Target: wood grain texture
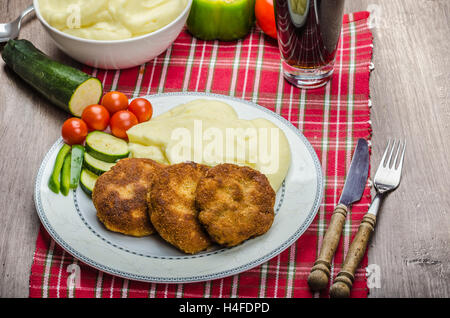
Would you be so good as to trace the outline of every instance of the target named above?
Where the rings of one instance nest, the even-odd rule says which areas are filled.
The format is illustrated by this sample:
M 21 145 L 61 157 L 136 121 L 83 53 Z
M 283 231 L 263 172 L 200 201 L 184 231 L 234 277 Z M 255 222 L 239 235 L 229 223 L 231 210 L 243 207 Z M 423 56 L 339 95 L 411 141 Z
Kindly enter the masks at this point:
M 354 276 L 357 269 L 364 256 L 371 236 L 373 232 L 376 221 L 376 216 L 372 214 L 367 213 L 363 218 L 359 226 L 358 230 L 351 243 L 341 269 L 335 279 L 330 289 L 330 298 L 348 298 L 350 295 L 354 280 Z
M 348 211 L 348 209 L 345 205 L 339 204 L 334 210 L 324 236 L 320 249 L 319 255 L 308 277 L 308 286 L 314 291 L 319 291 L 325 289 L 328 285 L 330 275 L 331 263 L 342 235 L 344 225 Z
M 376 264 L 381 268 L 380 287 L 370 290 L 370 297 L 450 297 L 450 291 L 450 198 L 447 193 L 450 188 L 450 149 L 448 141 L 450 136 L 449 74 L 450 68 L 448 35 L 450 30 L 450 2 L 445 0 L 439 1 L 388 0 L 384 1 L 367 0 L 349 3 L 348 11 L 363 9 L 375 4 L 379 10 L 378 27 L 374 28 L 374 70 L 371 76 L 371 95 L 373 103 L 371 118 L 373 126 L 371 173 L 373 177 L 389 137 L 406 138 L 407 148 L 402 181 L 398 189 L 386 197 L 379 213 L 374 235 L 369 246 L 369 264 Z
M 373 128 L 372 177 L 389 137 L 407 138 L 407 149 L 403 180 L 400 187 L 386 198 L 380 212 L 369 250 L 369 264 L 377 264 L 381 270 L 381 288 L 372 288 L 369 297 L 450 297 L 450 198 L 447 193 L 450 188 L 450 149 L 448 141 L 450 137 L 450 113 L 449 96 L 450 68 L 448 35 L 450 31 L 450 0 L 365 0 L 355 1 L 347 0 L 346 12 L 371 9 L 378 13 L 374 23 L 374 70 L 371 76 L 372 118 Z M 47 150 L 59 136 L 61 123 L 68 116 L 51 105 L 4 67 L 0 60 L 0 142 L 2 149 L 0 194 L 0 297 L 27 297 L 29 275 L 39 223 L 33 200 L 33 187 L 37 169 Z M 56 48 L 37 21 L 29 16 L 23 26 L 20 37 L 32 40 L 35 45 L 54 58 L 69 64 L 75 63 Z M 30 0 L 1 0 L 0 5 L 0 22 L 11 20 L 30 4 Z

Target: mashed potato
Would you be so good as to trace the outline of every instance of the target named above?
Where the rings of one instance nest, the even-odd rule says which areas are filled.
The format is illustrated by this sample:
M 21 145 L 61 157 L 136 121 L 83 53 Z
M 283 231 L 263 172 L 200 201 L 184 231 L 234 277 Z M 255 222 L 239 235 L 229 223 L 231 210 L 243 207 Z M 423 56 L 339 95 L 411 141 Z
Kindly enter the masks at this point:
M 178 17 L 187 5 L 188 0 L 77 0 L 39 0 L 39 10 L 44 19 L 52 26 L 61 31 L 79 37 L 97 40 L 119 40 L 138 36 L 153 32 L 165 26 Z
M 282 130 L 270 121 L 261 118 L 252 120 L 240 119 L 234 109 L 228 104 L 213 100 L 199 99 L 176 107 L 169 111 L 146 122 L 137 125 L 126 131 L 129 138 L 129 148 L 132 156 L 138 158 L 149 158 L 161 163 L 172 164 L 189 161 L 211 166 L 223 163 L 231 163 L 248 166 L 265 174 L 274 190 L 278 190 L 286 176 L 291 162 L 291 154 L 289 144 L 285 135 Z

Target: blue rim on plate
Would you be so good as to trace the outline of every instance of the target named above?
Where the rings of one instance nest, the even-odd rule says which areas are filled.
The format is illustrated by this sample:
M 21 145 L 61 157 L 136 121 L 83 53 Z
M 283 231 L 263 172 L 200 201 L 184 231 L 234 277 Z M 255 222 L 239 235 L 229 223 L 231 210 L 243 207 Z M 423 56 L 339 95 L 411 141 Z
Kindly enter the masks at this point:
M 271 259 L 279 254 L 294 243 L 306 230 L 312 222 L 318 211 L 323 197 L 323 176 L 321 164 L 313 147 L 301 132 L 287 120 L 278 114 L 271 111 L 266 108 L 251 102 L 237 98 L 219 94 L 192 92 L 173 92 L 171 93 L 162 93 L 143 97 L 155 98 L 171 96 L 188 96 L 209 97 L 228 100 L 246 104 L 256 108 L 276 118 L 282 122 L 294 132 L 301 140 L 306 147 L 313 160 L 317 176 L 316 194 L 313 205 L 303 223 L 292 236 L 275 249 L 265 255 L 245 264 L 229 270 L 217 272 L 213 274 L 183 277 L 154 277 L 146 275 L 140 275 L 133 273 L 121 271 L 99 263 L 83 255 L 80 251 L 76 250 L 66 243 L 51 225 L 48 220 L 42 205 L 40 188 L 41 188 L 42 177 L 46 166 L 51 156 L 59 147 L 63 142 L 61 137 L 55 142 L 45 156 L 37 174 L 35 185 L 34 200 L 38 215 L 44 227 L 52 238 L 67 252 L 80 261 L 101 271 L 127 279 L 146 282 L 161 283 L 183 283 L 198 282 L 222 278 L 240 273 L 255 267 Z M 93 233 L 97 236 L 104 240 L 98 233 Z

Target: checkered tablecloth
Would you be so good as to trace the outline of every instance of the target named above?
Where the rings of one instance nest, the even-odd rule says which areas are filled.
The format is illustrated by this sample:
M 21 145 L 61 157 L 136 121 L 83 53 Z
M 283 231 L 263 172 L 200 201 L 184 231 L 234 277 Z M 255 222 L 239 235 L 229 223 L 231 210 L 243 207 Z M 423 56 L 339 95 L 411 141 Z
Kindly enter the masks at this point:
M 325 180 L 325 196 L 315 220 L 298 241 L 274 258 L 255 268 L 234 276 L 201 283 L 177 284 L 158 284 L 137 282 L 109 275 L 88 266 L 75 259 L 54 242 L 42 226 L 38 235 L 30 279 L 30 297 L 221 297 L 328 297 L 328 291 L 318 294 L 311 293 L 307 285 L 307 277 L 316 257 L 329 220 L 340 195 L 357 138 L 371 138 L 369 99 L 369 78 L 372 53 L 372 35 L 367 24 L 369 12 L 359 12 L 345 15 L 333 78 L 325 87 L 313 90 L 301 90 L 288 84 L 281 74 L 280 55 L 275 41 L 266 37 L 257 27 L 244 39 L 236 42 L 200 41 L 183 31 L 172 46 L 157 58 L 139 67 L 118 71 L 107 71 L 87 68 L 83 70 L 96 76 L 103 82 L 105 92 L 118 89 L 131 97 L 166 92 L 191 91 L 208 92 L 233 96 L 257 103 L 281 115 L 301 130 L 314 147 L 321 162 Z M 361 202 L 354 204 L 345 224 L 342 238 L 332 264 L 332 277 L 338 273 L 352 238 L 370 202 L 370 189 L 367 185 Z M 368 291 L 365 275 L 367 255 L 356 273 L 352 297 L 367 297 Z M 73 267 L 77 263 L 82 273 L 79 287 L 68 288 L 67 281 Z

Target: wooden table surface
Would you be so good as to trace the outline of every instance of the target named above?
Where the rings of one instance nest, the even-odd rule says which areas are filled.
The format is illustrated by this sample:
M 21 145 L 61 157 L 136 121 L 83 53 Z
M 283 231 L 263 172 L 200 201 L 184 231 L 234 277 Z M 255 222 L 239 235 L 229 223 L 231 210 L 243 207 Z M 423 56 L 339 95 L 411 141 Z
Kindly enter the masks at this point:
M 374 27 L 374 70 L 371 76 L 372 120 L 373 126 L 372 177 L 377 166 L 389 136 L 407 139 L 407 154 L 401 186 L 389 196 L 382 207 L 375 234 L 370 244 L 369 264 L 379 265 L 379 288 L 371 288 L 370 297 L 450 297 L 450 171 L 450 107 L 449 102 L 450 56 L 450 0 L 361 0 L 347 1 L 346 12 L 368 10 L 373 12 L 371 23 Z M 1 148 L 0 177 L 0 297 L 27 297 L 29 276 L 39 223 L 33 200 L 33 188 L 36 172 L 46 152 L 59 136 L 61 124 L 67 115 L 51 105 L 10 72 L 0 61 L 0 142 Z M 35 18 L 28 18 L 21 31 L 21 38 L 31 39 L 35 45 L 54 58 L 69 64 L 73 62 L 56 48 Z M 0 22 L 10 21 L 30 4 L 30 0 L 0 0 Z

